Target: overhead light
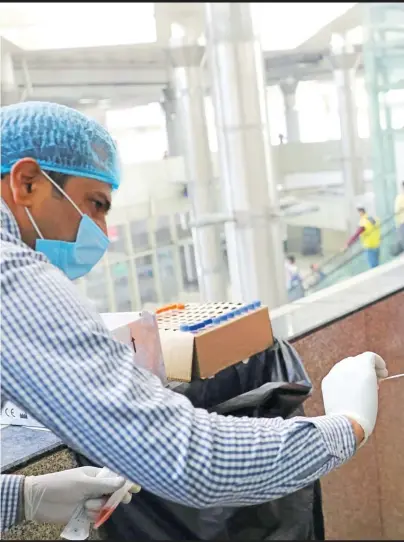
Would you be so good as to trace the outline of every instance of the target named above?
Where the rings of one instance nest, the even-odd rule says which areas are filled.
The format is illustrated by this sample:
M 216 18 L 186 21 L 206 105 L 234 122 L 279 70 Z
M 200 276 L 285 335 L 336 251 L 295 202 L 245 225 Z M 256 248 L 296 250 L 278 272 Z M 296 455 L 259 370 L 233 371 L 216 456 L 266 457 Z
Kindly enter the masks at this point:
M 93 104 L 97 101 L 95 99 L 85 98 L 81 98 L 80 100 L 79 98 L 79 103 L 83 105 L 88 105 Z

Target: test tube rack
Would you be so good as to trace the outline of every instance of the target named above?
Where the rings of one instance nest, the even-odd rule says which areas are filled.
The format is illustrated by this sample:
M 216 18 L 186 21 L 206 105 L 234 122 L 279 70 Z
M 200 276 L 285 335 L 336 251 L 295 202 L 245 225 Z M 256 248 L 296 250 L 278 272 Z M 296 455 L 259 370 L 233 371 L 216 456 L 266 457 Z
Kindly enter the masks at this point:
M 192 364 L 192 377 L 208 378 L 226 367 L 247 359 L 273 345 L 273 337 L 268 308 L 264 306 L 258 300 L 250 303 L 232 303 L 228 302 L 206 303 L 191 303 L 180 305 L 173 305 L 170 310 L 162 310 L 156 312 L 157 322 L 161 335 L 164 334 L 164 343 L 170 340 L 169 348 L 171 352 L 176 349 L 185 357 L 183 363 Z M 188 357 L 183 354 L 185 350 L 183 346 L 189 340 L 193 341 L 193 347 Z

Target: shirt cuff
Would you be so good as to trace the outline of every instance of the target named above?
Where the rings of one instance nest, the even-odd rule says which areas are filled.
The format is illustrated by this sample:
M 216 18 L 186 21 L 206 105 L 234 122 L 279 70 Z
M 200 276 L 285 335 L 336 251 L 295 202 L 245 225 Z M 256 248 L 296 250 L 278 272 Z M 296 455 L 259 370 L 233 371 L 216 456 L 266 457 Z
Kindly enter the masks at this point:
M 329 454 L 343 462 L 348 460 L 355 454 L 356 448 L 356 440 L 354 431 L 351 423 L 345 416 L 337 415 L 330 415 L 326 416 L 322 416 L 310 419 L 311 423 L 318 429 L 322 435 Z
M 21 516 L 23 501 L 24 476 L 20 475 L 1 475 L 1 532 L 8 530 L 13 525 L 24 519 Z

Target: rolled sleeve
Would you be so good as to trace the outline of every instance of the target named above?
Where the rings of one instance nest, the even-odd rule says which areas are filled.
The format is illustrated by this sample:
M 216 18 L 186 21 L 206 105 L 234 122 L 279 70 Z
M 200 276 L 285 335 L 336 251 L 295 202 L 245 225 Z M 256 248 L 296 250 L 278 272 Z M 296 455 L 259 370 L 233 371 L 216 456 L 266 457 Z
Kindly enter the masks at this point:
M 23 488 L 24 476 L 14 475 L 1 475 L 1 480 L 0 484 L 1 490 L 1 508 L 0 531 L 3 532 L 9 529 L 12 525 L 16 524 L 19 518 L 20 500 L 23 493 Z
M 356 441 L 354 431 L 352 425 L 345 416 L 335 415 L 324 416 L 311 419 L 311 421 L 320 432 L 323 438 L 328 453 L 342 463 L 350 459 L 354 454 L 356 450 Z

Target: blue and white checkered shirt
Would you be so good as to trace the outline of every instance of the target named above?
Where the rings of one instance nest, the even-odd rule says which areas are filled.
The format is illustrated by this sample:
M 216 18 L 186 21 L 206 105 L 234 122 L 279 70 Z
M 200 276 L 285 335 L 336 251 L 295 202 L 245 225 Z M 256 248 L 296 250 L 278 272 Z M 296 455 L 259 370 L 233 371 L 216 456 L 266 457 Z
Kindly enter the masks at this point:
M 98 464 L 106 466 L 161 497 L 199 508 L 220 505 L 250 505 L 274 499 L 302 488 L 346 461 L 355 452 L 355 437 L 349 421 L 343 417 L 294 418 L 290 420 L 222 417 L 194 407 L 185 397 L 163 387 L 158 378 L 134 365 L 131 349 L 115 340 L 77 288 L 43 256 L 23 244 L 15 219 L 3 202 L 1 212 L 1 280 L 2 368 L 1 389 L 3 396 L 18 404 L 62 439 L 69 446 L 90 458 Z M 21 478 L 3 475 L 1 496 L 2 530 L 16 522 Z

